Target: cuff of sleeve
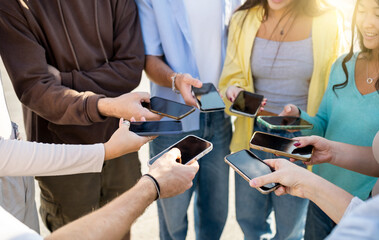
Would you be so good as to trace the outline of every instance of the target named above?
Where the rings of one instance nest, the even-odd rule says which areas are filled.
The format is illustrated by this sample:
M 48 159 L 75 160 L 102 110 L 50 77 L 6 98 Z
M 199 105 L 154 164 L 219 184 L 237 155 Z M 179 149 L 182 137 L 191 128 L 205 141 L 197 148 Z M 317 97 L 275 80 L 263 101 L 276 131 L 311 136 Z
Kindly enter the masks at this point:
M 61 77 L 61 85 L 65 86 L 72 89 L 73 87 L 73 77 L 71 72 L 62 72 L 60 73 Z
M 105 96 L 103 95 L 93 95 L 87 97 L 86 106 L 85 105 L 86 109 L 85 108 L 88 117 L 91 122 L 101 122 L 106 120 L 108 118 L 106 117 L 101 115 L 99 111 L 98 110 L 98 102 L 100 98 L 105 98 Z
M 351 213 L 353 210 L 361 204 L 364 202 L 359 198 L 358 197 L 354 197 L 351 201 L 344 213 L 344 214 L 341 220 Z

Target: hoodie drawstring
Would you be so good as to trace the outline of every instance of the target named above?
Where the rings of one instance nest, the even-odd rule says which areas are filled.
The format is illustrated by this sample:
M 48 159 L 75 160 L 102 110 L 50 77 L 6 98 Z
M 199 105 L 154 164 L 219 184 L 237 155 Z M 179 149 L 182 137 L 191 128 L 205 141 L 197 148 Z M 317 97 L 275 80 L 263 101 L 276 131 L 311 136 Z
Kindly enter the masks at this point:
M 98 1 L 96 0 L 94 0 L 95 10 L 95 24 L 97 36 L 98 40 L 100 44 L 101 49 L 106 63 L 109 63 L 104 46 L 103 45 L 103 44 L 100 34 L 98 19 L 98 3 L 97 5 Z

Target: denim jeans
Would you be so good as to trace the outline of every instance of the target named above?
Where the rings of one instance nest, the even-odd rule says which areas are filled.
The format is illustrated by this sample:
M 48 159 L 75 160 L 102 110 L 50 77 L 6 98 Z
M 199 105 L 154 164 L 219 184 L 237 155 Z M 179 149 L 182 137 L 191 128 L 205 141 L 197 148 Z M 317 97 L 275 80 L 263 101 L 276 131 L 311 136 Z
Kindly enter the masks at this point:
M 308 207 L 307 220 L 306 218 L 305 234 L 304 239 L 307 240 L 320 240 L 324 239 L 331 233 L 333 229 L 336 225 L 336 223 L 323 212 L 317 205 L 312 202 L 310 202 Z
M 158 200 L 157 202 L 159 219 L 160 239 L 186 239 L 188 223 L 187 218 L 187 210 L 193 193 L 195 193 L 194 207 L 196 239 L 219 239 L 222 233 L 227 218 L 228 208 L 229 170 L 228 165 L 224 163 L 224 157 L 230 152 L 229 149 L 232 133 L 230 118 L 225 118 L 223 110 L 222 112 L 204 113 L 200 113 L 200 128 L 199 130 L 179 135 L 161 136 L 155 139 L 150 145 L 150 155 L 154 156 L 180 139 L 190 134 L 196 135 L 213 143 L 213 150 L 205 156 L 199 160 L 200 169 L 193 182 L 193 187 L 184 193 L 172 198 Z
M 304 229 L 308 200 L 288 195 L 277 197 L 274 192 L 265 195 L 250 187 L 248 182 L 237 174 L 235 175 L 236 207 L 236 217 L 246 239 L 252 240 L 263 239 L 303 239 Z M 292 133 L 285 131 L 275 130 L 271 130 L 259 124 L 256 124 L 254 130 L 275 134 L 290 138 L 297 136 L 298 132 Z M 274 154 L 264 152 L 252 149 L 255 154 L 262 159 L 277 158 Z M 271 223 L 273 219 L 269 218 L 271 211 L 274 211 L 276 227 L 276 234 L 273 236 Z M 304 166 L 300 161 L 297 164 Z

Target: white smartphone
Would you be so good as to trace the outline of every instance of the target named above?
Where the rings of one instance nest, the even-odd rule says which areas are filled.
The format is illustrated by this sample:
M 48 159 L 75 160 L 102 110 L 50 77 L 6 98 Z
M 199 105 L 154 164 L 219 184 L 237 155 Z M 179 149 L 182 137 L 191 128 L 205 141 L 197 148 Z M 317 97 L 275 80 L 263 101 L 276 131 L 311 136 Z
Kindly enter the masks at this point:
M 177 148 L 180 150 L 181 154 L 181 158 L 176 161 L 183 164 L 190 164 L 193 162 L 198 160 L 205 155 L 210 152 L 213 148 L 213 144 L 210 142 L 199 137 L 193 135 L 189 135 L 167 148 L 157 155 L 152 158 L 148 161 L 148 166 L 150 166 L 159 158 L 167 152 L 171 150 L 173 148 Z

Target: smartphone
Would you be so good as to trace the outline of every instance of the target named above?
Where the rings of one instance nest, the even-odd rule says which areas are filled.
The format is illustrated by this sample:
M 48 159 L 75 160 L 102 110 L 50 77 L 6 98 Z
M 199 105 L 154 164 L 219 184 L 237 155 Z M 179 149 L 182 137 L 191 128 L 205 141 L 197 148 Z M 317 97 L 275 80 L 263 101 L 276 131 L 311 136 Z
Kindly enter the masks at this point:
M 222 99 L 215 86 L 211 83 L 203 83 L 203 87 L 199 88 L 192 87 L 192 91 L 196 99 L 197 99 L 198 107 L 202 112 L 207 112 L 222 111 L 225 109 L 225 105 Z
M 264 96 L 246 91 L 241 91 L 237 96 L 235 100 L 231 106 L 230 109 L 231 112 L 249 117 L 255 117 L 257 114 L 261 106 Z
M 131 122 L 130 125 L 130 131 L 131 131 L 141 136 L 148 136 L 165 135 L 178 134 L 183 133 L 182 125 L 181 121 L 173 121 L 169 120 L 171 121 L 153 121 L 135 122 Z
M 144 102 L 143 101 L 142 106 L 148 109 L 152 112 L 160 115 L 175 119 L 175 120 L 179 120 L 183 118 L 191 113 L 195 111 L 195 107 L 190 106 L 177 102 L 167 99 L 155 96 L 150 99 L 150 103 Z
M 279 155 L 304 161 L 309 161 L 312 155 L 314 147 L 310 145 L 302 148 L 298 148 L 293 145 L 298 141 L 296 141 L 288 138 L 282 137 L 275 135 L 257 131 L 255 131 L 250 141 L 250 147 L 254 149 L 272 153 Z
M 188 135 L 182 139 L 171 146 L 164 150 L 160 153 L 149 160 L 148 165 L 152 165 L 155 161 L 167 152 L 171 150 L 173 148 L 177 148 L 180 150 L 181 154 L 181 158 L 176 161 L 183 164 L 190 164 L 195 161 L 196 161 L 208 153 L 213 149 L 213 144 L 210 142 L 196 136 L 192 135 Z
M 242 150 L 235 153 L 226 156 L 224 160 L 229 165 L 240 175 L 248 182 L 252 179 L 261 176 L 268 174 L 274 171 L 273 169 L 253 153 L 248 150 Z M 273 191 L 279 187 L 279 183 L 270 183 L 256 189 L 264 194 L 266 194 Z
M 278 130 L 295 130 L 308 129 L 312 129 L 313 125 L 305 120 L 298 117 L 284 116 L 258 116 L 257 119 L 258 123 L 260 123 L 268 128 Z

